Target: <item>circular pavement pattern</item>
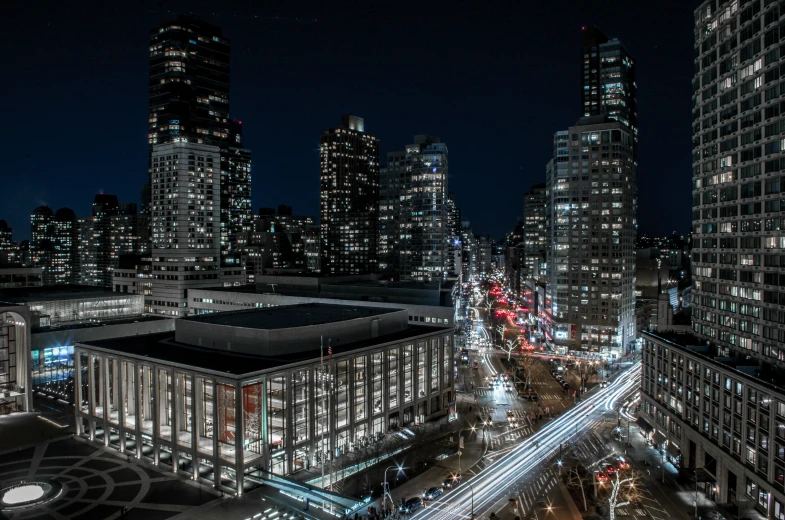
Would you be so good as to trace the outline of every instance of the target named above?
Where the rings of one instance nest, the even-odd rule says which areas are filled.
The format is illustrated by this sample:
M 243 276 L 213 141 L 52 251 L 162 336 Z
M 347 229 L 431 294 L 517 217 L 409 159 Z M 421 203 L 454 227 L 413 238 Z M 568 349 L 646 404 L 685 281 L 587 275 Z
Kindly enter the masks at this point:
M 21 485 L 38 481 L 49 482 L 62 489 L 55 497 L 44 497 L 45 503 L 22 509 L 9 510 L 0 504 L 3 514 L 12 520 L 61 517 L 83 520 L 93 520 L 118 517 L 122 506 L 131 509 L 139 507 L 144 508 L 147 518 L 164 519 L 214 499 L 215 495 L 189 485 L 170 473 L 159 472 L 127 460 L 122 454 L 109 452 L 80 441 L 70 439 L 38 446 L 0 456 L 0 490 L 6 491 L 10 488 L 24 489 Z

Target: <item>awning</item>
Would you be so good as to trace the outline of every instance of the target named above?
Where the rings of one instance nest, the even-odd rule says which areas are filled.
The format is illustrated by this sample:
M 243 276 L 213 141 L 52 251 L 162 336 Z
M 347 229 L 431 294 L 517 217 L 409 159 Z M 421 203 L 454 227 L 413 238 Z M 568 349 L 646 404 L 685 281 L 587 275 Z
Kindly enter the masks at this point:
M 664 433 L 660 431 L 656 431 L 653 438 L 653 442 L 656 444 L 661 444 L 665 442 L 667 438 L 665 434 Z
M 636 420 L 636 424 L 647 434 L 651 433 L 653 429 L 653 427 L 642 417 L 638 417 Z
M 676 446 L 673 442 L 669 443 L 666 449 L 667 454 L 674 458 L 680 456 L 681 452 L 678 446 Z

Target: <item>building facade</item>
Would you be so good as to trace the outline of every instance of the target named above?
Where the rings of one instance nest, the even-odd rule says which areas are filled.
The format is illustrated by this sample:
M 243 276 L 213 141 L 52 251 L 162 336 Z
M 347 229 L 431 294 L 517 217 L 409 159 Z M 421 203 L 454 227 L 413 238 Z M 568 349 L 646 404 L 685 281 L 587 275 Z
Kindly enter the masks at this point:
M 545 277 L 547 270 L 547 254 L 549 237 L 546 228 L 546 184 L 534 184 L 524 196 L 524 208 L 523 231 L 524 255 L 523 262 L 526 272 L 526 276 L 538 280 Z
M 557 154 L 566 146 L 570 155 L 558 155 L 549 163 L 547 188 L 550 202 L 550 243 L 549 278 L 551 294 L 550 307 L 546 309 L 550 321 L 546 337 L 553 346 L 573 351 L 603 354 L 611 357 L 620 355 L 635 337 L 635 287 L 636 175 L 633 152 L 634 138 L 627 127 L 604 116 L 581 118 L 567 133 L 569 141 L 560 140 L 563 133 L 557 134 Z M 562 156 L 570 159 L 558 161 Z
M 364 131 L 364 119 L 351 115 L 343 116 L 341 126 L 324 130 L 320 143 L 320 219 L 322 250 L 321 271 L 326 274 L 358 274 L 374 272 L 378 269 L 379 210 L 379 142 L 376 137 Z
M 150 308 L 153 313 L 177 317 L 187 315 L 187 289 L 219 285 L 220 252 L 220 149 L 214 146 L 184 142 L 156 145 L 153 153 L 151 210 L 152 230 L 152 293 Z
M 407 145 L 404 151 L 390 152 L 381 174 L 383 197 L 380 204 L 382 208 L 380 219 L 382 226 L 380 241 L 380 256 L 386 257 L 391 268 L 404 280 L 445 280 L 448 273 L 450 244 L 449 212 L 451 208 L 448 187 L 448 147 L 436 137 L 425 135 L 414 136 L 415 144 Z
M 774 363 L 778 347 L 785 341 L 785 297 L 780 279 L 785 260 L 781 221 L 784 161 L 780 159 L 783 137 L 780 75 L 782 63 L 778 32 L 782 28 L 779 3 L 755 1 L 749 2 L 704 2 L 695 10 L 695 75 L 693 81 L 693 226 L 692 253 L 693 279 L 693 328 L 696 333 L 730 351 L 744 352 L 762 363 Z
M 703 339 L 689 334 L 658 333 L 643 333 L 643 367 L 641 416 L 644 420 L 640 425 L 665 457 L 676 466 L 704 472 L 709 475 L 696 485 L 716 504 L 729 506 L 747 504 L 765 517 L 780 520 L 785 517 L 785 393 L 780 386 L 764 381 L 769 374 L 758 372 L 743 358 L 728 358 L 718 345 L 707 345 Z
M 76 344 L 77 404 L 76 412 L 78 433 L 96 442 L 135 454 L 153 463 L 241 494 L 244 480 L 260 470 L 284 475 L 325 465 L 328 478 L 347 461 L 347 454 L 379 441 L 388 431 L 446 415 L 453 398 L 452 330 L 408 326 L 405 311 L 320 305 L 304 305 L 187 318 L 176 321 L 175 332 Z
M 621 122 L 632 135 L 634 143 L 637 143 L 637 102 L 636 63 L 622 43 L 616 38 L 610 39 L 601 31 L 594 27 L 583 27 L 581 36 L 582 50 L 582 100 L 581 112 L 585 116 L 607 115 L 610 119 Z
M 188 15 L 179 15 L 165 21 L 161 26 L 151 30 L 149 40 L 149 167 L 148 192 L 153 183 L 153 163 L 154 147 L 159 144 L 185 142 L 219 146 L 221 159 L 215 167 L 220 173 L 220 223 L 221 248 L 227 264 L 236 259 L 237 233 L 249 230 L 252 216 L 251 201 L 251 151 L 243 148 L 242 137 L 242 122 L 230 118 L 230 41 L 223 36 L 220 28 Z M 143 208 L 144 214 L 150 208 Z

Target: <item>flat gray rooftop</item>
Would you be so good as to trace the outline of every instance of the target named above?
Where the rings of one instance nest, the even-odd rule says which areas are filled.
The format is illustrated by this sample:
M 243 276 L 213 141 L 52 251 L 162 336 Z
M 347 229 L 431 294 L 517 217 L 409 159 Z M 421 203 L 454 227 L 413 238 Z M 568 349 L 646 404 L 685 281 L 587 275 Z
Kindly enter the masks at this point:
M 74 285 L 64 285 L 60 286 L 52 286 L 30 287 L 0 289 L 0 302 L 21 303 L 51 301 L 72 300 L 98 298 L 105 298 L 109 297 L 116 298 L 135 296 L 130 294 L 115 292 L 109 289 L 103 287 Z
M 397 309 L 342 305 L 334 305 L 319 303 L 285 306 L 204 315 L 181 318 L 186 321 L 193 321 L 244 328 L 267 329 L 267 330 L 289 328 L 338 322 L 387 314 L 399 311 Z

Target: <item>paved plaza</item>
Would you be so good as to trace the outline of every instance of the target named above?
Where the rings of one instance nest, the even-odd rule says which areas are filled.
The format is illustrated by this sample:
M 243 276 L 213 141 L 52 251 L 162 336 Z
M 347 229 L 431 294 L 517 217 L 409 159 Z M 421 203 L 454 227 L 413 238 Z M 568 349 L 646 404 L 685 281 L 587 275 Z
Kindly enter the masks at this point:
M 62 492 L 56 499 L 35 508 L 16 512 L 0 513 L 0 517 L 12 520 L 65 519 L 92 520 L 119 518 L 123 507 L 129 508 L 124 518 L 158 520 L 167 519 L 213 501 L 220 501 L 220 492 L 194 484 L 172 474 L 158 471 L 127 460 L 123 455 L 97 447 L 76 439 L 68 438 L 51 442 L 43 442 L 34 446 L 0 455 L 0 489 L 34 478 L 45 478 L 58 481 L 63 487 Z

